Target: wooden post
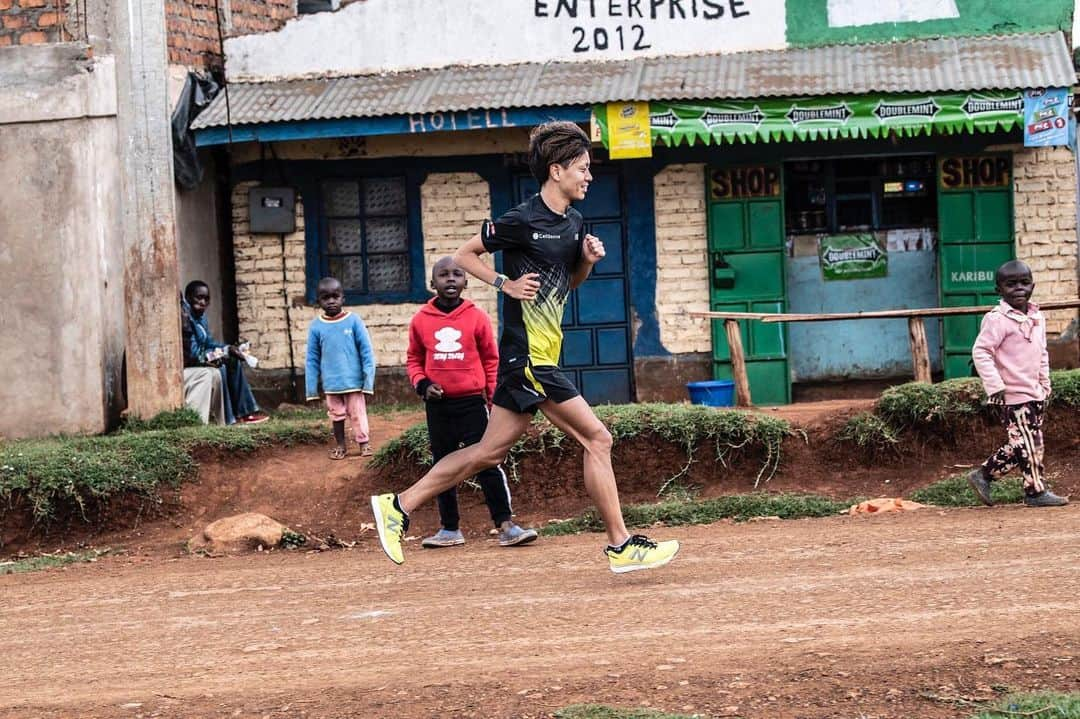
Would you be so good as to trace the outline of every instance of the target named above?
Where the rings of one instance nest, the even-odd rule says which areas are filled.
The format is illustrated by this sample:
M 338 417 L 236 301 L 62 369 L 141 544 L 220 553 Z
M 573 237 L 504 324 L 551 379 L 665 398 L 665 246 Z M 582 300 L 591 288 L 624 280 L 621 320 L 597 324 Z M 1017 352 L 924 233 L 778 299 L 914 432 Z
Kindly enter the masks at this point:
M 924 321 L 922 317 L 908 317 L 910 345 L 914 368 L 914 380 L 917 382 L 932 383 L 929 351 Z
M 724 326 L 729 346 L 729 350 L 732 363 L 732 370 L 736 393 L 736 406 L 743 407 L 751 406 L 751 395 L 739 325 L 738 321 L 733 319 L 725 319 Z

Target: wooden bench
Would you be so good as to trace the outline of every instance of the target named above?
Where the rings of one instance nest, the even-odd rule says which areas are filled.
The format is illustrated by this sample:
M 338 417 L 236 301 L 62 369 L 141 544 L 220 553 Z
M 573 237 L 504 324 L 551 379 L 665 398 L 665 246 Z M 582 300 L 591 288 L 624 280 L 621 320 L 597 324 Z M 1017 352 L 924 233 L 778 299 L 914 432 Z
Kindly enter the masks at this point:
M 764 323 L 793 322 L 812 322 L 869 319 L 907 319 L 915 382 L 931 382 L 931 365 L 924 318 L 960 315 L 983 314 L 992 310 L 996 305 L 971 307 L 927 308 L 820 314 L 745 313 L 733 312 L 688 312 L 690 317 L 723 320 L 732 363 L 732 373 L 735 384 L 737 406 L 744 407 L 751 406 L 751 396 L 742 341 L 738 323 L 742 320 L 760 321 Z M 1080 308 L 1080 299 L 1038 303 L 1042 311 Z

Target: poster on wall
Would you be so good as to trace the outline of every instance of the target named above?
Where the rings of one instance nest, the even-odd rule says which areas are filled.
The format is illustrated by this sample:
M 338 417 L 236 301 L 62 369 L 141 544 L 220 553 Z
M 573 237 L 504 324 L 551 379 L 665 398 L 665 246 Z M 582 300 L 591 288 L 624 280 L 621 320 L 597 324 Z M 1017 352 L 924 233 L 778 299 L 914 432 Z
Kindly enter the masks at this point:
M 1069 92 L 1067 88 L 1041 88 L 1025 90 L 1023 98 L 1024 110 L 1024 147 L 1065 146 L 1069 144 Z
M 611 159 L 622 159 L 645 158 L 652 156 L 652 141 L 650 125 L 649 102 L 627 102 L 625 103 L 609 103 L 606 107 L 606 114 L 608 133 L 608 147 Z
M 872 233 L 855 233 L 854 234 L 828 235 L 820 238 L 819 247 L 819 259 L 824 280 L 844 280 L 878 278 L 887 277 L 887 252 Z

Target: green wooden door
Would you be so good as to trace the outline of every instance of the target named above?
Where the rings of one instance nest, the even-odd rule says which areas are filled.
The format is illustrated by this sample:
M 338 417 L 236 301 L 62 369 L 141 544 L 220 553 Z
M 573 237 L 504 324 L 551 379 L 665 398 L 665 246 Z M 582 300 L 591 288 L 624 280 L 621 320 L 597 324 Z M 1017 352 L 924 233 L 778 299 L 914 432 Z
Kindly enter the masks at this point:
M 994 274 L 997 267 L 1014 257 L 1012 167 L 1010 154 L 988 154 L 975 156 L 942 156 L 938 163 L 938 200 L 940 245 L 939 254 L 942 306 L 971 306 L 995 304 L 998 300 L 994 287 Z M 978 332 L 981 318 L 978 314 L 943 318 L 944 368 L 946 378 L 970 376 L 971 349 Z
M 784 214 L 781 167 L 777 166 L 711 168 L 707 169 L 708 235 L 710 275 L 710 306 L 713 311 L 780 313 L 786 311 Z M 784 404 L 790 402 L 790 377 L 787 359 L 787 334 L 785 325 L 745 321 L 740 323 L 752 398 L 757 405 Z M 713 374 L 716 379 L 732 379 L 730 354 L 722 321 L 713 321 L 712 326 Z

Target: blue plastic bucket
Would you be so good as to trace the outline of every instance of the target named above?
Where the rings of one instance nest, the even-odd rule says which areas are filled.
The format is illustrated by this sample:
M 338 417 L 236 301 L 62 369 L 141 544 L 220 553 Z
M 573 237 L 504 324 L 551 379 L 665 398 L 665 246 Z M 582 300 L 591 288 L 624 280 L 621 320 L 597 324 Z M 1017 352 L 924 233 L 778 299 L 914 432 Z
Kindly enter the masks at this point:
M 710 380 L 687 383 L 687 387 L 691 403 L 699 405 L 718 407 L 730 407 L 734 405 L 734 382 L 730 380 Z

